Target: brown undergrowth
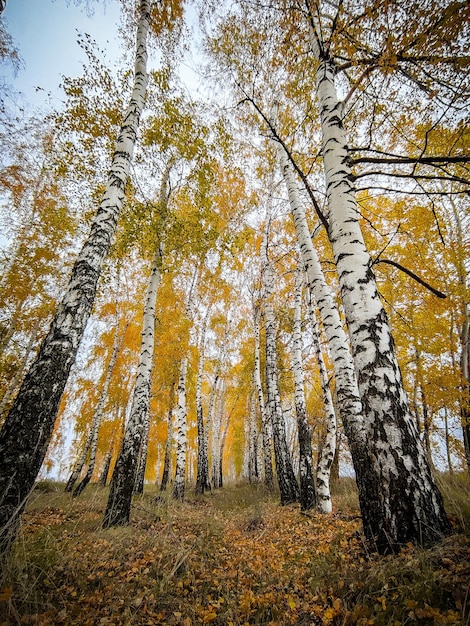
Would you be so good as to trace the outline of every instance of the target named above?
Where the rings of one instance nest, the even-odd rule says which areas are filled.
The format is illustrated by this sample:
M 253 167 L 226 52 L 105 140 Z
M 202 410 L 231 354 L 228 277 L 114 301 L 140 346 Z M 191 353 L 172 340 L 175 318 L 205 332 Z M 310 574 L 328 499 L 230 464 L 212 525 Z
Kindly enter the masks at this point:
M 426 551 L 407 544 L 397 556 L 380 557 L 370 552 L 364 543 L 354 493 L 342 483 L 335 499 L 334 515 L 301 514 L 297 506 L 280 507 L 276 498 L 248 485 L 228 488 L 197 498 L 189 492 L 186 502 L 177 503 L 150 493 L 136 499 L 130 527 L 103 530 L 100 526 L 108 491 L 92 486 L 79 498 L 73 499 L 53 487 L 35 491 L 23 521 L 21 533 L 2 577 L 0 591 L 0 624 L 85 625 L 204 624 L 227 625 L 261 624 L 286 625 L 327 625 L 470 624 L 470 540 L 464 514 L 455 497 L 459 489 L 468 498 L 468 488 L 464 482 L 450 489 L 454 498 L 452 515 L 457 533 Z

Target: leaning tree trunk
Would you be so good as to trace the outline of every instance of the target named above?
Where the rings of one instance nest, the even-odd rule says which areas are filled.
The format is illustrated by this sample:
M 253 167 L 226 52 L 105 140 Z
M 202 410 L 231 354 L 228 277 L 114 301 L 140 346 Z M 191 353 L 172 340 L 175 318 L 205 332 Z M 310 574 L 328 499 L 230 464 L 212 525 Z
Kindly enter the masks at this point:
M 328 375 L 320 344 L 319 329 L 312 301 L 308 299 L 309 314 L 311 326 L 313 347 L 316 355 L 320 376 L 320 380 L 325 411 L 326 435 L 319 451 L 317 463 L 317 475 L 316 479 L 317 489 L 317 506 L 321 513 L 332 513 L 332 505 L 330 487 L 330 475 L 336 452 L 337 428 L 337 422 L 335 409 L 329 384 Z
M 108 399 L 108 395 L 111 378 L 124 335 L 121 335 L 121 340 L 119 340 L 119 322 L 116 318 L 116 325 L 115 336 L 112 354 L 108 364 L 104 383 L 96 409 L 92 420 L 90 446 L 90 453 L 87 471 L 81 482 L 77 485 L 73 491 L 73 496 L 76 497 L 80 495 L 91 480 L 95 467 L 98 439 L 98 435 L 103 415 L 105 405 Z M 67 487 L 70 485 L 67 482 Z
M 268 254 L 269 218 L 266 223 L 262 246 L 263 280 L 264 285 L 263 302 L 266 331 L 266 359 L 267 409 L 272 423 L 276 470 L 282 505 L 297 501 L 299 497 L 299 490 L 292 466 L 287 444 L 284 417 L 280 399 L 277 368 L 276 323 L 272 301 L 273 283 L 273 273 Z
M 93 222 L 90 233 L 73 267 L 70 282 L 36 358 L 25 378 L 0 434 L 0 552 L 7 552 L 16 534 L 20 517 L 40 469 L 52 434 L 61 398 L 92 308 L 103 262 L 109 250 L 116 228 L 116 223 L 124 201 L 127 180 L 147 85 L 147 55 L 146 42 L 152 2 L 148 0 L 141 0 L 136 42 L 136 57 L 134 86 L 130 103 L 123 117 L 124 121 L 116 145 L 105 194 Z
M 107 483 L 112 457 L 112 445 L 106 455 L 100 477 L 98 481 L 98 486 L 105 487 Z
M 186 459 L 187 447 L 187 413 L 186 390 L 186 384 L 188 361 L 188 357 L 183 357 L 180 367 L 180 371 L 177 395 L 178 401 L 176 419 L 177 432 L 176 437 L 176 462 L 175 479 L 173 491 L 173 498 L 179 500 L 183 500 L 185 492 Z
M 296 286 L 294 308 L 292 366 L 294 381 L 294 389 L 297 424 L 297 429 L 299 448 L 300 506 L 303 511 L 313 508 L 316 504 L 316 496 L 311 437 L 311 427 L 309 423 L 305 398 L 304 377 L 302 358 L 302 324 L 301 313 L 303 278 L 302 272 L 297 268 L 296 275 Z
M 126 425 L 124 437 L 119 455 L 114 469 L 109 497 L 103 520 L 103 527 L 108 527 L 128 524 L 130 515 L 131 504 L 136 478 L 138 460 L 149 410 L 151 375 L 153 364 L 155 333 L 155 313 L 157 294 L 161 276 L 161 252 L 159 247 L 153 262 L 145 300 L 141 342 L 141 350 L 129 419 Z
M 254 317 L 254 335 L 255 343 L 254 366 L 254 371 L 253 375 L 256 392 L 261 418 L 262 444 L 264 467 L 265 484 L 268 489 L 272 490 L 274 486 L 273 470 L 271 448 L 271 425 L 267 415 L 261 379 L 260 350 L 260 309 L 256 307 Z
M 367 470 L 368 475 L 359 478 L 377 486 L 378 502 L 372 506 L 366 501 L 361 506 L 365 534 L 381 552 L 397 548 L 408 542 L 424 543 L 437 540 L 449 532 L 450 528 L 441 497 L 432 474 L 409 407 L 386 314 L 378 293 L 370 257 L 367 251 L 358 218 L 359 213 L 352 181 L 347 144 L 342 122 L 341 107 L 334 84 L 334 67 L 316 38 L 312 35 L 312 48 L 317 61 L 316 84 L 322 131 L 322 148 L 329 212 L 329 227 L 328 232 L 338 271 L 342 300 L 349 331 L 365 421 L 365 429 L 371 464 L 358 468 Z
M 277 143 L 277 155 L 286 185 L 297 238 L 306 274 L 308 288 L 311 300 L 316 302 L 328 342 L 335 375 L 338 406 L 350 448 L 356 474 L 361 512 L 366 515 L 362 510 L 363 503 L 370 510 L 379 508 L 379 497 L 376 485 L 369 480 L 369 460 L 362 407 L 352 356 L 349 349 L 349 342 L 341 320 L 334 296 L 326 280 L 310 234 L 305 212 L 292 169 L 284 149 Z
M 83 446 L 81 450 L 80 454 L 75 463 L 72 471 L 69 477 L 65 487 L 65 492 L 72 492 L 86 462 L 87 458 L 89 454 L 92 437 L 93 433 L 91 428 L 87 433 L 85 439 Z

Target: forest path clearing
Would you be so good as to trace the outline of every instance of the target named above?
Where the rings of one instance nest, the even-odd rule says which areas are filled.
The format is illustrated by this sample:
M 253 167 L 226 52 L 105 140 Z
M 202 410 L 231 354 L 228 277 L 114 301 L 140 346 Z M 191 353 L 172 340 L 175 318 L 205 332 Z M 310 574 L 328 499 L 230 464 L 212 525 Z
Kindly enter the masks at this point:
M 337 497 L 336 513 L 328 517 L 313 513 L 301 515 L 297 505 L 280 507 L 277 500 L 260 489 L 245 486 L 227 488 L 198 498 L 190 495 L 182 504 L 165 497 L 156 501 L 153 493 L 135 499 L 131 526 L 103 531 L 100 527 L 108 491 L 90 486 L 81 498 L 72 499 L 61 492 L 35 492 L 1 588 L 0 624 L 86 625 L 177 624 L 188 626 L 197 624 L 238 625 L 250 624 L 297 625 L 360 624 L 467 624 L 470 599 L 466 596 L 470 574 L 470 537 L 456 534 L 430 550 L 419 550 L 407 545 L 398 556 L 380 557 L 369 553 L 363 543 L 353 495 Z

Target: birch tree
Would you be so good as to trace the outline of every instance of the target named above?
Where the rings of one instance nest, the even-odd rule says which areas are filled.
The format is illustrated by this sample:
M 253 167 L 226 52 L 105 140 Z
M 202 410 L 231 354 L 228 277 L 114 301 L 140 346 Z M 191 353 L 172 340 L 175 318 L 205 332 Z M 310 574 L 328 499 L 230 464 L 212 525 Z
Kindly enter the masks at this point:
M 349 154 L 346 137 L 342 124 L 341 106 L 335 86 L 335 67 L 323 40 L 316 13 L 310 13 L 312 53 L 317 63 L 316 76 L 316 90 L 321 122 L 322 148 L 329 212 L 328 236 L 333 248 L 341 289 L 341 294 L 350 336 L 365 421 L 365 431 L 371 462 L 371 468 L 363 468 L 378 491 L 377 503 L 367 502 L 361 507 L 366 535 L 383 551 L 402 543 L 406 540 L 423 542 L 435 540 L 448 533 L 450 528 L 443 506 L 442 499 L 434 480 L 411 415 L 386 315 L 379 296 L 358 217 L 358 212 L 348 159 Z
M 261 373 L 260 334 L 261 304 L 255 307 L 253 327 L 254 325 L 254 371 L 253 376 L 261 419 L 261 430 L 264 468 L 264 480 L 268 489 L 273 489 L 274 485 L 274 481 L 272 465 L 271 443 L 272 441 L 272 426 L 268 418 L 261 378 Z
M 188 365 L 188 357 L 184 355 L 180 362 L 179 378 L 177 390 L 176 425 L 176 463 L 174 484 L 172 494 L 174 499 L 183 500 L 185 492 L 186 470 L 187 420 L 186 383 Z
M 332 513 L 332 505 L 330 489 L 330 473 L 336 453 L 337 427 L 337 421 L 336 412 L 331 392 L 326 366 L 321 347 L 319 329 L 312 300 L 308 294 L 307 301 L 313 347 L 317 362 L 319 371 L 325 414 L 326 434 L 324 440 L 320 445 L 318 453 L 316 478 L 317 492 L 317 499 L 318 509 L 324 513 Z
M 142 442 L 145 437 L 143 429 L 149 425 L 148 419 L 150 390 L 154 351 L 155 333 L 155 313 L 157 293 L 161 277 L 161 265 L 162 257 L 159 243 L 153 262 L 145 300 L 140 357 L 132 400 L 131 412 L 126 427 L 121 449 L 113 473 L 108 501 L 103 520 L 103 527 L 108 527 L 128 524 L 130 515 L 131 503 L 135 485 L 138 467 L 139 453 L 142 453 Z M 162 185 L 166 188 L 166 180 Z
M 38 355 L 26 376 L 0 433 L 0 534 L 1 552 L 7 552 L 16 534 L 19 520 L 46 453 L 48 444 L 52 434 L 60 400 L 92 307 L 103 261 L 107 254 L 116 229 L 116 224 L 122 205 L 140 117 L 143 107 L 147 81 L 147 51 L 146 44 L 152 4 L 149 0 L 141 0 L 140 5 L 136 41 L 136 56 L 133 91 L 129 105 L 123 116 L 123 121 L 110 170 L 106 190 L 88 236 L 73 268 L 68 288 L 58 308 L 48 333 L 40 348 Z
M 301 314 L 302 304 L 303 274 L 298 268 L 295 273 L 296 277 L 294 308 L 294 320 L 292 338 L 293 342 L 292 357 L 292 364 L 294 380 L 294 389 L 299 449 L 300 504 L 302 510 L 308 510 L 316 506 L 315 480 L 313 466 L 311 428 L 308 418 L 305 396 L 302 351 L 302 318 Z
M 272 426 L 275 457 L 276 471 L 281 497 L 281 504 L 286 504 L 297 501 L 299 496 L 299 488 L 293 470 L 287 444 L 284 417 L 280 398 L 277 365 L 276 330 L 276 325 L 272 298 L 274 287 L 274 280 L 272 266 L 268 254 L 268 247 L 270 224 L 270 216 L 268 211 L 263 237 L 261 256 L 263 264 L 263 306 L 266 329 L 266 370 L 267 408 Z

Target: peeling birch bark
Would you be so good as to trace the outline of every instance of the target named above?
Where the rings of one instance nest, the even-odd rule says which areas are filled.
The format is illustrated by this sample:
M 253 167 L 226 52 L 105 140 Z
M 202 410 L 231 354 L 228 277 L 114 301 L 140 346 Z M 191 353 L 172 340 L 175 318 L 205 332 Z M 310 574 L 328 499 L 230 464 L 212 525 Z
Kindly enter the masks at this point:
M 398 364 L 386 314 L 380 300 L 369 256 L 360 227 L 346 139 L 342 123 L 342 108 L 337 96 L 334 80 L 334 67 L 312 28 L 311 44 L 318 66 L 316 74 L 316 87 L 322 130 L 322 151 L 329 209 L 329 236 L 336 262 L 345 314 L 350 336 L 363 411 L 370 462 L 368 469 L 370 483 L 375 483 L 378 493 L 377 503 L 364 502 L 361 506 L 365 534 L 379 551 L 395 550 L 409 541 L 423 544 L 438 540 L 451 530 L 444 510 L 442 497 L 438 490 L 412 417 Z

